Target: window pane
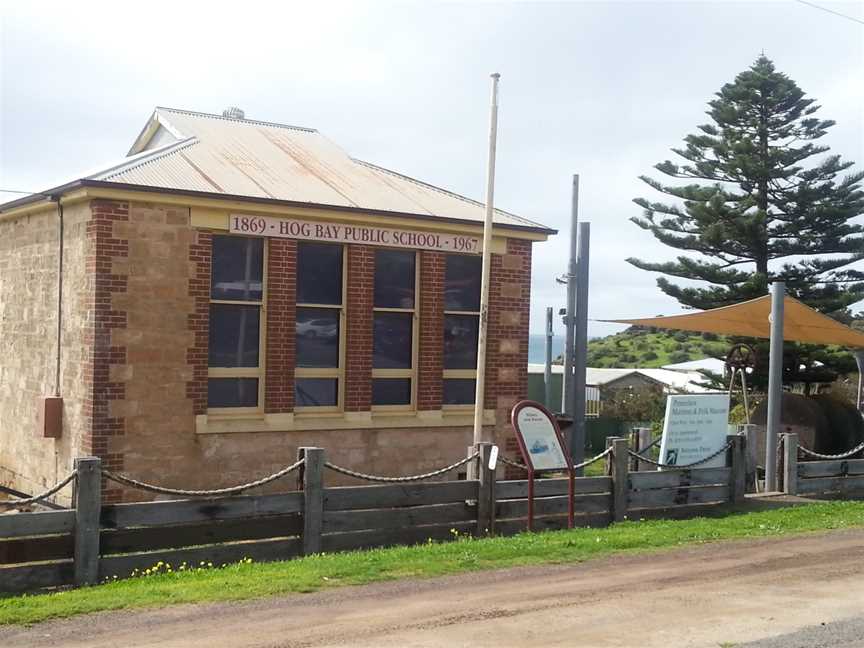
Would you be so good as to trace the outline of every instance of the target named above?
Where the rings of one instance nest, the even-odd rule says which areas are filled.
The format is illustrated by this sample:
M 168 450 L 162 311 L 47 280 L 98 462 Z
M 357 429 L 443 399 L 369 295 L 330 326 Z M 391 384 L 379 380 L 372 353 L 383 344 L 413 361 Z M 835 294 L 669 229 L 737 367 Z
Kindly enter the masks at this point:
M 388 378 L 386 379 L 373 379 L 372 390 L 372 405 L 408 405 L 411 401 L 411 378 L 398 378 L 394 379 Z
M 295 406 L 299 407 L 322 406 L 336 406 L 338 403 L 338 379 L 334 378 L 297 378 L 295 381 Z
M 233 407 L 258 407 L 258 378 L 210 378 L 208 382 L 208 408 Z
M 445 278 L 445 310 L 466 311 L 479 311 L 480 303 L 482 260 L 480 256 L 458 255 L 448 255 L 446 259 Z
M 444 322 L 444 369 L 475 369 L 477 364 L 477 350 L 479 330 L 479 316 L 469 315 L 445 315 Z
M 216 299 L 254 301 L 262 301 L 263 279 L 263 239 L 229 236 L 213 236 L 212 245 L 211 298 Z
M 413 314 L 407 313 L 375 312 L 374 319 L 373 368 L 412 368 L 412 332 Z
M 296 367 L 336 368 L 339 364 L 339 310 L 318 308 L 296 308 Z
M 211 304 L 210 309 L 209 338 L 209 367 L 258 367 L 259 361 L 260 307 L 220 304 Z
M 375 260 L 374 297 L 374 306 L 382 308 L 394 308 L 413 309 L 415 297 L 415 263 L 416 257 L 415 252 L 390 250 L 377 250 Z
M 476 382 L 474 379 L 445 379 L 443 382 L 443 405 L 450 405 L 474 404 L 475 400 Z
M 338 245 L 310 243 L 299 243 L 297 257 L 297 303 L 326 304 L 342 305 L 342 266 L 343 254 L 342 247 Z

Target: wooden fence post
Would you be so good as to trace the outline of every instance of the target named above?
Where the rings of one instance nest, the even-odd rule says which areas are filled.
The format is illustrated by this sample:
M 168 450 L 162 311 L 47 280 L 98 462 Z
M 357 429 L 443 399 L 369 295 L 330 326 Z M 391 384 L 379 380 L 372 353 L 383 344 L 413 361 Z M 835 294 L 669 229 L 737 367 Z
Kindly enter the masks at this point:
M 313 447 L 300 447 L 298 451 L 298 458 L 305 458 L 305 463 L 303 467 L 303 487 L 304 497 L 302 542 L 303 546 L 303 555 L 319 554 L 321 550 L 321 539 L 323 524 L 323 472 L 325 460 L 323 448 Z
M 75 459 L 75 467 L 77 471 L 77 481 L 75 493 L 74 572 L 75 585 L 90 585 L 98 583 L 99 567 L 101 498 L 101 460 L 95 456 Z
M 783 479 L 784 493 L 788 495 L 797 495 L 798 489 L 798 465 L 797 461 L 798 449 L 798 437 L 797 433 L 787 433 L 783 435 L 784 460 L 783 465 L 784 472 Z
M 651 428 L 641 427 L 643 428 L 637 428 L 638 436 L 638 448 L 637 452 L 640 454 L 644 454 L 651 443 L 652 432 Z M 646 462 L 637 459 L 636 471 L 648 471 L 652 469 L 652 466 Z
M 631 428 L 629 436 L 629 447 L 638 453 L 640 450 L 640 443 L 639 428 Z M 630 457 L 628 454 L 629 471 L 638 471 L 638 460 L 634 457 Z
M 629 470 L 628 439 L 619 437 L 607 437 L 607 449 L 610 445 L 613 449 L 612 453 L 607 462 L 607 473 L 612 477 L 612 521 L 621 521 L 625 519 L 627 514 L 627 503 L 629 488 Z
M 745 438 L 746 460 L 746 492 L 753 493 L 757 491 L 757 438 L 756 426 L 753 424 L 741 424 L 739 427 L 740 432 Z
M 476 468 L 478 483 L 477 516 L 477 536 L 493 535 L 494 531 L 495 519 L 495 483 L 496 479 L 495 470 L 489 468 L 489 459 L 491 455 L 493 444 L 486 442 L 480 442 L 477 448 L 480 454 L 476 461 Z
M 730 503 L 735 504 L 743 502 L 745 498 L 747 471 L 746 438 L 742 435 L 727 435 L 727 440 L 731 445 L 727 452 L 727 465 L 730 469 L 729 496 Z

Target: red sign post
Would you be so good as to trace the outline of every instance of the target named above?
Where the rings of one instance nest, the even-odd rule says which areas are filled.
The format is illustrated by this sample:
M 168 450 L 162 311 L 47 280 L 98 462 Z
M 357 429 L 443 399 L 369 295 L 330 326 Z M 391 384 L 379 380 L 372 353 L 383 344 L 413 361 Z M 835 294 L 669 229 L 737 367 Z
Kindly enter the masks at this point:
M 575 472 L 560 429 L 554 416 L 542 404 L 529 400 L 522 400 L 515 405 L 511 413 L 511 422 L 516 433 L 516 438 L 528 472 L 528 531 L 533 530 L 534 504 L 534 478 L 537 473 L 567 471 L 569 478 L 568 528 L 572 528 L 574 520 L 574 482 Z

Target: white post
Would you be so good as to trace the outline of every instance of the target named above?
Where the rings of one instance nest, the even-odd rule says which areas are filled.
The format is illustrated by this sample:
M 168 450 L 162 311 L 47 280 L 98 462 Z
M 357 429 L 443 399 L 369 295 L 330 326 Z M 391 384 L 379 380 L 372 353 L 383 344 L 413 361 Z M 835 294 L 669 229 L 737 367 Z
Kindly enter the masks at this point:
M 783 281 L 775 281 L 772 285 L 772 300 L 770 329 L 768 408 L 766 425 L 765 492 L 773 492 L 777 490 L 777 460 L 778 434 L 781 424 L 782 377 L 784 330 L 784 307 L 785 285 Z
M 497 72 L 492 77 L 487 178 L 482 256 L 481 293 L 478 343 L 473 440 L 475 445 L 483 441 L 482 437 L 485 385 L 486 355 L 491 257 L 491 243 L 493 223 L 495 166 L 497 135 L 498 87 L 500 76 Z

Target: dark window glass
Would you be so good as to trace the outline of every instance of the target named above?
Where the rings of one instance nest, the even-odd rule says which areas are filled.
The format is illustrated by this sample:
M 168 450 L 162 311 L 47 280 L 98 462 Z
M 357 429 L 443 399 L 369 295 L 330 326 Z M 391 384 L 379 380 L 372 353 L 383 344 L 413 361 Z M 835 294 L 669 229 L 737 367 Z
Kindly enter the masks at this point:
M 482 260 L 480 256 L 456 255 L 448 255 L 446 259 L 445 278 L 445 310 L 458 311 L 479 311 L 480 303 Z
M 261 301 L 263 289 L 263 239 L 229 236 L 213 236 L 212 244 L 211 297 L 215 299 L 246 301 Z
M 213 408 L 242 407 L 258 407 L 258 378 L 210 378 L 208 382 L 208 407 Z
M 380 308 L 392 308 L 413 309 L 415 297 L 415 253 L 410 251 L 378 250 L 375 257 L 374 300 L 374 306 Z
M 297 378 L 295 381 L 295 406 L 300 407 L 327 406 L 336 406 L 338 402 L 338 379 L 334 378 Z
M 318 308 L 296 308 L 296 367 L 336 368 L 339 364 L 339 310 Z
M 479 317 L 472 315 L 445 315 L 444 322 L 444 369 L 476 369 L 477 361 L 477 350 L 479 330 Z
M 443 405 L 453 405 L 474 404 L 475 400 L 476 382 L 474 379 L 445 379 L 443 382 Z
M 209 367 L 257 367 L 259 363 L 260 310 L 258 306 L 246 306 L 222 304 L 211 304 L 210 309 L 209 340 Z
M 342 247 L 338 245 L 310 243 L 299 243 L 297 255 L 297 292 L 296 299 L 297 303 L 325 304 L 342 304 L 342 268 L 343 254 Z
M 374 319 L 373 368 L 399 368 L 406 369 L 412 367 L 412 331 L 413 313 L 375 312 Z
M 411 401 L 411 378 L 375 378 L 372 384 L 372 405 L 408 405 Z

